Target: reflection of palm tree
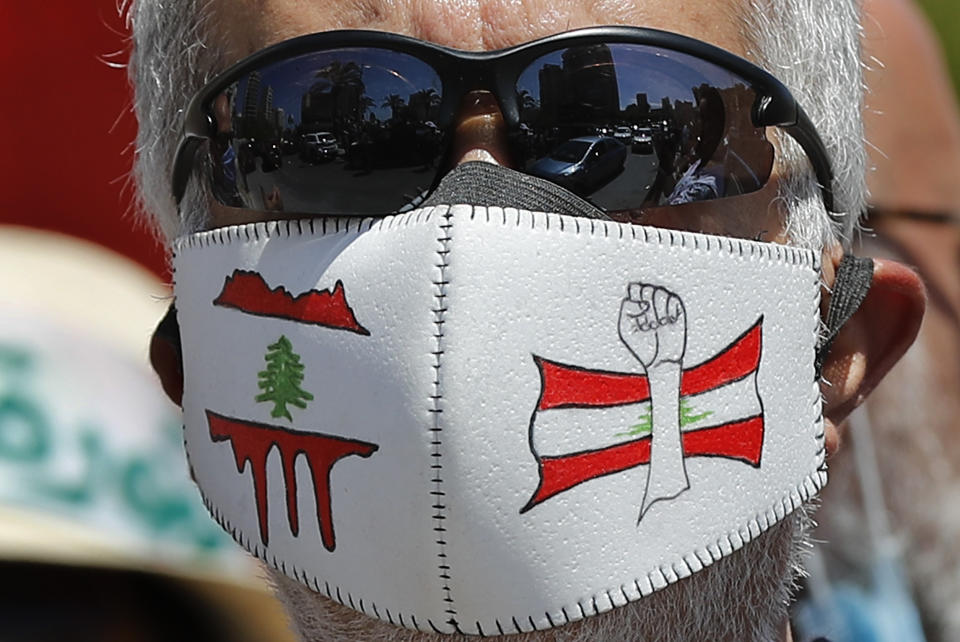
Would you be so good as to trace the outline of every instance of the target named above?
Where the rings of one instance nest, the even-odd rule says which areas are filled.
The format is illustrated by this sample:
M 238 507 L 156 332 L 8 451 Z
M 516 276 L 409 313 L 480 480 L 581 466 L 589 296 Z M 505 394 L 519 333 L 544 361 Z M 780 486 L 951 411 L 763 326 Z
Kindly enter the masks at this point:
M 418 100 L 422 100 L 424 104 L 433 107 L 440 105 L 441 100 L 440 96 L 435 89 L 431 87 L 413 93 L 410 98 L 410 103 L 414 102 L 414 97 Z
M 372 107 L 376 106 L 376 102 L 370 97 L 366 95 L 364 95 L 359 98 L 359 106 L 360 114 L 362 115 L 366 113 L 366 111 Z
M 392 118 L 397 121 L 399 113 L 400 113 L 406 105 L 406 104 L 402 97 L 397 94 L 389 94 L 381 106 L 390 108 L 392 113 Z
M 334 60 L 316 72 L 315 77 L 327 82 L 330 88 L 329 90 L 338 116 L 346 118 L 360 118 L 364 109 L 360 105 L 365 93 L 365 88 L 362 78 L 363 73 L 361 68 L 356 62 L 350 61 L 345 63 L 340 60 Z M 347 113 L 338 113 L 342 110 Z
M 409 96 L 409 105 L 412 117 L 422 121 L 431 120 L 435 119 L 434 113 L 436 107 L 441 103 L 441 97 L 434 88 L 427 88 L 415 92 Z
M 326 66 L 322 68 L 315 73 L 315 77 L 325 79 L 334 87 L 356 86 L 363 87 L 362 76 L 362 70 L 358 64 L 352 61 L 345 63 L 339 60 L 333 60 Z

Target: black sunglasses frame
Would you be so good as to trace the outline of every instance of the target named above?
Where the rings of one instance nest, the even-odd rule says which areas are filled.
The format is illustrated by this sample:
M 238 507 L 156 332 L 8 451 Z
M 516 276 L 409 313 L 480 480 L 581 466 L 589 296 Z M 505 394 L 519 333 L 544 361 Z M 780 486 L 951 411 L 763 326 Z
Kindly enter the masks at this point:
M 183 134 L 175 157 L 172 180 L 174 197 L 178 206 L 184 196 L 199 146 L 215 134 L 216 126 L 211 108 L 212 101 L 228 87 L 252 71 L 273 63 L 311 52 L 342 48 L 377 48 L 408 54 L 431 66 L 442 81 L 442 100 L 437 125 L 443 129 L 452 123 L 463 95 L 474 90 L 488 90 L 497 96 L 508 130 L 519 128 L 520 112 L 515 87 L 520 74 L 539 57 L 562 48 L 599 44 L 640 44 L 688 54 L 721 67 L 748 82 L 757 95 L 751 116 L 754 126 L 781 128 L 799 143 L 812 163 L 827 211 L 834 211 L 833 173 L 827 151 L 812 122 L 786 87 L 772 75 L 750 62 L 725 50 L 695 39 L 666 31 L 638 27 L 608 26 L 568 31 L 502 50 L 479 52 L 456 50 L 399 34 L 362 30 L 344 30 L 316 33 L 284 41 L 256 53 L 230 67 L 198 91 L 189 103 L 184 118 Z

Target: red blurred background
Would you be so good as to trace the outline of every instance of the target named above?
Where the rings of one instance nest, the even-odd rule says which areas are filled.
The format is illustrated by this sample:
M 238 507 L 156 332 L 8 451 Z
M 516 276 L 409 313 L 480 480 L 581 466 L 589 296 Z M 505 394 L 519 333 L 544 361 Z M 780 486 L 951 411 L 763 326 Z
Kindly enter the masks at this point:
M 4 71 L 0 91 L 0 224 L 18 224 L 63 232 L 101 244 L 129 256 L 169 281 L 164 251 L 144 225 L 137 221 L 132 205 L 133 189 L 128 177 L 131 168 L 136 127 L 125 69 L 111 66 L 126 63 L 128 49 L 127 34 L 115 0 L 57 0 L 45 2 L 0 2 L 0 68 Z

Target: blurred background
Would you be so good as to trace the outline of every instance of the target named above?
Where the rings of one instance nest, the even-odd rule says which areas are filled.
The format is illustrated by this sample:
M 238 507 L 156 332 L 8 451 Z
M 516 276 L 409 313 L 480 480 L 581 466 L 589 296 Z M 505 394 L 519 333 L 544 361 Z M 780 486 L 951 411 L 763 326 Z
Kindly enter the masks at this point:
M 124 66 L 129 42 L 116 0 L 0 2 L 0 346 L 0 578 L 0 639 L 5 641 L 206 639 L 289 640 L 285 616 L 271 597 L 256 568 L 206 516 L 180 453 L 177 409 L 167 402 L 147 364 L 148 337 L 169 304 L 169 273 L 163 248 L 134 215 L 130 169 L 136 128 Z M 795 610 L 796 639 L 879 642 L 960 639 L 960 519 L 953 517 L 960 477 L 960 446 L 954 445 L 960 383 L 960 246 L 956 222 L 960 213 L 960 135 L 954 87 L 960 86 L 960 2 L 955 0 L 866 0 L 865 40 L 872 93 L 867 102 L 874 208 L 858 251 L 892 257 L 917 266 L 931 291 L 931 307 L 917 344 L 848 427 L 823 503 L 809 582 Z
M 129 180 L 136 126 L 125 69 L 127 34 L 115 0 L 58 0 L 46 3 L 0 2 L 0 248 L 0 638 L 3 642 L 221 640 L 252 642 L 292 640 L 286 616 L 261 576 L 260 568 L 210 519 L 191 480 L 183 453 L 179 411 L 163 394 L 148 361 L 149 336 L 171 302 L 166 251 L 133 215 L 133 190 Z
M 919 0 L 917 3 L 932 25 L 949 66 L 949 71 L 954 87 L 960 86 L 960 4 L 953 0 Z

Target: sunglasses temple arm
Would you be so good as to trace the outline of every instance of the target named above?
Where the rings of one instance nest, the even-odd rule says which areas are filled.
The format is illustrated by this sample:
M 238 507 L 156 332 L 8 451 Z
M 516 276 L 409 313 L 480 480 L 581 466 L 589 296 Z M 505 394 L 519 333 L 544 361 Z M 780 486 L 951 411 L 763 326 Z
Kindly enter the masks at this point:
M 180 142 L 175 157 L 172 178 L 173 195 L 178 208 L 184 196 L 192 173 L 196 151 L 205 138 L 190 135 L 186 135 Z
M 833 181 L 834 177 L 829 156 L 822 140 L 818 134 L 812 122 L 803 110 L 798 105 L 796 123 L 784 127 L 785 131 L 801 145 L 811 162 L 820 185 L 825 206 L 828 211 L 836 213 L 833 190 Z

